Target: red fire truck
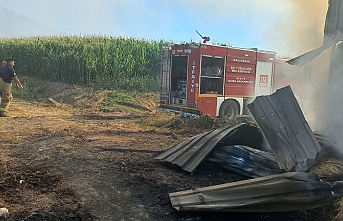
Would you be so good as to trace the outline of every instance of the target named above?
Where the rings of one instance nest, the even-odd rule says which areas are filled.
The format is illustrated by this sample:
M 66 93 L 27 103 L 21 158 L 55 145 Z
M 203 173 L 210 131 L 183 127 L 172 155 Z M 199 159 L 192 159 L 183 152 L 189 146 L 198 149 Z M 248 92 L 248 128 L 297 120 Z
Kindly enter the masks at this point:
M 161 78 L 160 107 L 169 111 L 194 113 L 200 115 L 205 114 L 232 119 L 236 119 L 238 115 L 249 114 L 246 105 L 259 95 L 268 95 L 280 88 L 290 84 L 295 95 L 301 99 L 306 96 L 306 85 L 307 83 L 304 72 L 300 67 L 288 65 L 285 59 L 276 58 L 276 52 L 253 49 L 248 49 L 215 45 L 195 43 L 185 44 L 165 45 L 163 48 Z

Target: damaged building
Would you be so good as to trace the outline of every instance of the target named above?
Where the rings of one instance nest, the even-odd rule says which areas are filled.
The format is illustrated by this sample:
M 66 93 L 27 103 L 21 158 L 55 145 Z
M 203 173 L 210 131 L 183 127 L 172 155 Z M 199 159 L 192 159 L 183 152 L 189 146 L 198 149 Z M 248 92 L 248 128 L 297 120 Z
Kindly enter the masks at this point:
M 273 95 L 257 97 L 248 107 L 256 121 L 258 125 L 242 123 L 214 130 L 189 138 L 158 155 L 154 159 L 173 164 L 180 167 L 191 175 L 196 172 L 196 168 L 204 161 L 211 161 L 230 171 L 246 176 L 246 180 L 233 182 L 170 193 L 169 197 L 173 208 L 179 211 L 210 211 L 241 212 L 283 212 L 298 211 L 320 207 L 329 203 L 340 197 L 343 191 L 343 181 L 329 182 L 323 181 L 315 174 L 308 171 L 323 158 L 326 153 L 324 138 L 314 134 L 308 124 L 290 87 L 279 88 Z
M 247 107 L 258 125 L 245 123 L 237 124 L 203 133 L 187 139 L 156 156 L 156 160 L 170 163 L 178 166 L 191 175 L 195 173 L 198 166 L 205 161 L 214 163 L 229 171 L 243 175 L 248 179 L 233 182 L 168 193 L 172 207 L 178 211 L 245 212 L 280 212 L 301 211 L 321 207 L 332 202 L 341 196 L 343 192 L 343 180 L 328 181 L 320 179 L 318 175 L 310 171 L 314 166 L 321 162 L 330 154 L 336 155 L 333 149 L 335 143 L 325 135 L 318 133 L 313 133 L 290 86 L 286 86 L 277 90 L 274 94 L 257 96 Z M 328 86 L 324 89 L 330 92 L 343 88 L 342 67 L 343 49 L 342 43 L 343 37 L 343 0 L 330 0 L 325 24 L 323 45 L 316 49 L 288 61 L 292 65 L 302 65 L 312 60 L 325 50 L 331 47 L 331 60 Z M 335 108 L 325 114 L 331 117 L 333 126 L 342 123 L 333 117 Z M 338 127 L 332 127 L 336 130 L 340 131 Z M 330 107 L 336 107 L 333 103 Z M 336 101 L 339 105 L 343 103 Z

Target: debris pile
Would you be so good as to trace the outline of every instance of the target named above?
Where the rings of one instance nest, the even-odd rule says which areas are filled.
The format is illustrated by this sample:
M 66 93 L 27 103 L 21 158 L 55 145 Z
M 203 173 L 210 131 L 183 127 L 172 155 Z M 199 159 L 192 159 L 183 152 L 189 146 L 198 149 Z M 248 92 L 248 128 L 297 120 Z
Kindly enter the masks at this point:
M 185 128 L 198 129 L 205 129 L 210 130 L 222 127 L 236 123 L 231 120 L 222 118 L 220 119 L 208 115 L 204 115 L 200 116 L 191 114 L 184 112 L 179 116 L 174 117 L 174 118 L 170 121 L 164 125 L 164 127 L 172 129 L 178 131 L 176 130 L 181 130 Z
M 257 150 L 248 146 L 242 145 L 233 145 L 231 146 L 219 146 L 213 150 L 211 154 L 207 159 L 208 160 L 219 164 L 223 167 L 227 169 L 240 174 L 244 176 L 251 177 L 258 177 L 270 175 L 277 174 L 282 172 L 279 167 L 275 159 L 274 155 L 269 152 Z
M 249 177 L 250 179 L 190 190 L 169 193 L 169 197 L 173 207 L 179 211 L 257 212 L 282 212 L 301 211 L 320 207 L 334 201 L 343 194 L 343 181 L 322 181 L 317 174 L 309 172 L 314 165 L 321 162 L 326 151 L 334 145 L 319 134 L 314 134 L 308 124 L 290 87 L 288 86 L 278 90 L 270 96 L 258 96 L 248 107 L 259 126 L 241 123 L 212 130 L 189 138 L 158 155 L 155 159 L 177 165 L 191 174 L 195 172 L 197 167 L 204 161 L 211 161 L 233 172 Z
M 179 211 L 198 211 L 235 212 L 285 212 L 309 209 L 319 207 L 331 202 L 343 193 L 343 182 L 341 181 L 330 183 L 320 181 L 317 175 L 303 172 L 291 172 L 281 174 L 262 177 L 219 185 L 201 188 L 194 190 L 188 190 L 168 194 L 174 208 Z

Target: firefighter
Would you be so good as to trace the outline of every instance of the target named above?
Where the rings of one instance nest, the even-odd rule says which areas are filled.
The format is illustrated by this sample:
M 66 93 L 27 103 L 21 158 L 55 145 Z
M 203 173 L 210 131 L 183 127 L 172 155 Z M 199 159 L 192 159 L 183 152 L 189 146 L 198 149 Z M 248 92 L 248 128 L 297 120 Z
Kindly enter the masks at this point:
M 8 115 L 6 111 L 10 104 L 13 98 L 12 93 L 12 81 L 13 79 L 16 85 L 19 89 L 23 89 L 23 87 L 19 79 L 16 75 L 14 68 L 15 63 L 14 59 L 7 59 L 7 64 L 0 69 L 0 91 L 1 95 L 0 112 L 0 117 L 7 117 Z

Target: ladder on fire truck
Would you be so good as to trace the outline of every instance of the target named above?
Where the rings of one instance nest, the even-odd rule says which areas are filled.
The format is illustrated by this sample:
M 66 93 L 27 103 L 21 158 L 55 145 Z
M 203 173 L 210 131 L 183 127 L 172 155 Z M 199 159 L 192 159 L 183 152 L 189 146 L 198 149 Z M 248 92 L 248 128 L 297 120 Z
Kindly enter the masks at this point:
M 160 97 L 160 104 L 167 104 L 169 99 L 169 87 L 170 83 L 171 59 L 170 54 L 171 46 L 170 44 L 166 44 L 162 46 L 162 55 L 161 70 L 161 74 Z

